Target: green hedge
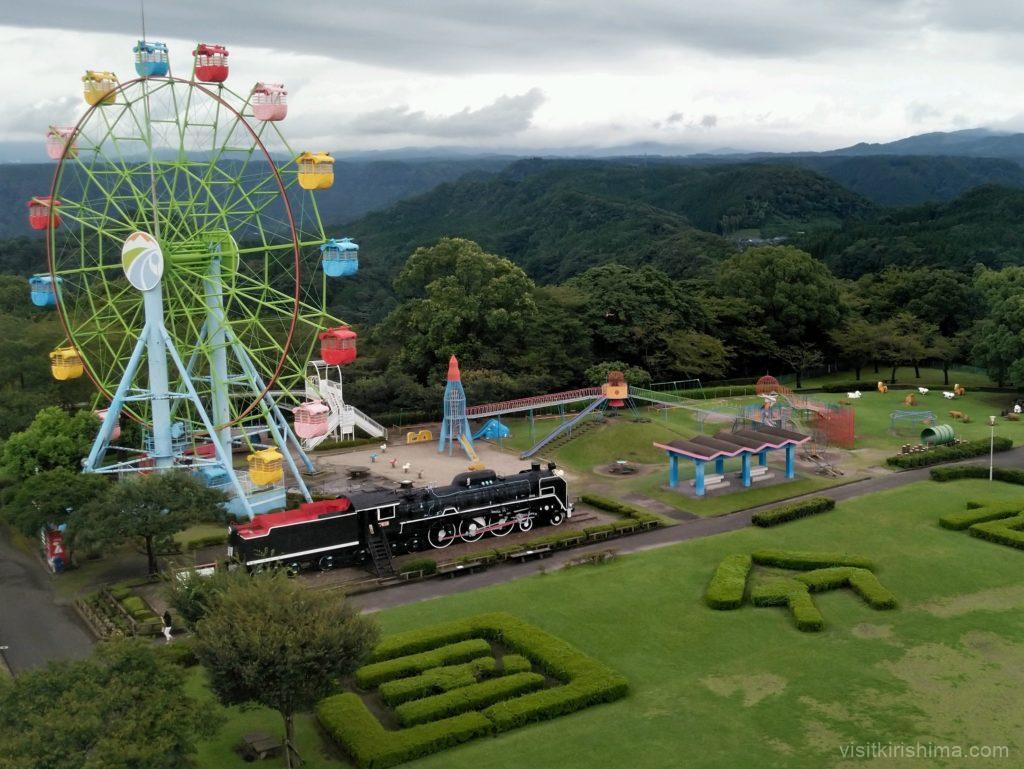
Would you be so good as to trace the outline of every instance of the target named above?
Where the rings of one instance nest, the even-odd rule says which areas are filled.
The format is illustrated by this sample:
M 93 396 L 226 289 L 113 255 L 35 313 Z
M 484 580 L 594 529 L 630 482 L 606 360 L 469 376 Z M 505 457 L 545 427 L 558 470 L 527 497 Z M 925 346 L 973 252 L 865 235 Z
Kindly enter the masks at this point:
M 422 571 L 424 575 L 431 575 L 437 572 L 437 561 L 427 558 L 421 558 L 402 564 L 399 568 L 399 573 L 403 574 Z
M 975 524 L 968 529 L 970 535 L 995 543 L 1017 548 L 1024 549 L 1024 515 L 1019 515 L 1015 517 Z
M 750 555 L 742 554 L 734 554 L 726 557 L 719 565 L 705 593 L 705 602 L 711 608 L 721 610 L 728 610 L 738 608 L 742 605 L 748 576 L 752 567 L 752 559 Z
M 506 674 L 532 671 L 532 663 L 524 656 L 517 654 L 506 654 L 502 660 L 502 667 L 505 674 Z
M 993 503 L 988 505 L 973 507 L 968 503 L 968 510 L 948 514 L 940 517 L 939 523 L 943 528 L 960 531 L 969 528 L 975 524 L 988 522 L 1013 517 L 1020 514 L 1024 505 L 1020 503 Z
M 864 392 L 877 391 L 877 380 L 872 381 L 854 381 L 834 383 L 821 386 L 820 391 L 828 393 L 843 393 L 859 391 Z
M 498 642 L 517 654 L 505 656 L 510 668 L 523 665 L 514 658 L 522 658 L 563 685 L 536 691 L 490 705 L 483 713 L 473 712 L 396 731 L 386 730 L 355 694 L 347 693 L 328 698 L 320 703 L 316 711 L 324 728 L 341 743 L 363 769 L 380 769 L 434 752 L 495 730 L 501 731 L 624 697 L 629 686 L 623 677 L 559 639 L 508 614 L 495 613 L 482 615 L 390 636 L 378 644 L 371 656 L 376 661 L 356 672 L 358 678 L 373 680 L 394 670 L 380 666 L 400 663 L 407 668 L 413 658 L 423 659 L 441 649 L 450 649 L 468 641 Z M 365 675 L 368 667 L 373 675 Z
M 794 578 L 798 581 L 806 584 L 812 593 L 841 588 L 849 587 L 874 609 L 891 609 L 896 607 L 896 596 L 881 584 L 875 575 L 867 569 L 852 567 L 830 567 L 803 573 Z
M 990 439 L 981 439 L 954 445 L 942 446 L 923 452 L 911 454 L 904 454 L 888 457 L 885 462 L 891 466 L 903 469 L 918 468 L 940 463 L 976 457 L 988 454 L 990 450 Z M 996 437 L 992 443 L 992 449 L 996 452 L 1002 452 L 1011 449 L 1013 444 L 1012 440 L 1004 437 Z
M 179 639 L 170 644 L 161 644 L 155 648 L 156 654 L 166 659 L 173 664 L 186 668 L 199 664 L 195 651 L 194 645 L 189 637 L 184 639 Z
M 412 726 L 475 710 L 540 689 L 544 686 L 544 676 L 531 672 L 522 672 L 495 678 L 461 687 L 439 694 L 407 702 L 398 706 L 395 710 L 395 714 L 402 726 Z
M 580 500 L 590 506 L 630 518 L 639 523 L 654 522 L 660 524 L 663 520 L 658 516 L 642 509 L 604 496 L 589 494 L 582 494 Z
M 753 552 L 751 556 L 755 564 L 803 571 L 836 566 L 850 566 L 872 570 L 874 566 L 871 560 L 863 556 L 845 553 L 822 552 L 812 551 L 792 551 L 768 549 L 761 549 Z
M 319 703 L 316 710 L 319 721 L 328 734 L 344 747 L 361 769 L 383 769 L 437 752 L 489 733 L 493 730 L 491 722 L 480 712 L 471 712 L 449 718 L 396 731 L 385 729 L 357 695 L 349 692 L 327 698 Z
M 767 527 L 832 510 L 835 506 L 835 501 L 826 497 L 814 497 L 806 500 L 776 507 L 755 513 L 752 518 L 753 523 L 762 527 Z
M 756 606 L 786 606 L 790 611 L 797 628 L 804 632 L 816 632 L 822 630 L 824 626 L 823 617 L 813 602 L 808 585 L 793 579 L 780 577 L 766 580 L 755 584 L 751 591 L 751 601 Z
M 119 600 L 121 605 L 132 617 L 138 619 L 144 616 L 152 614 L 152 611 L 142 598 L 134 595 L 130 595 Z
M 482 657 L 463 664 L 444 666 L 428 670 L 419 675 L 397 679 L 380 684 L 378 690 L 385 703 L 392 707 L 407 701 L 429 696 L 472 684 L 485 677 L 497 673 L 497 661 L 492 657 Z
M 378 445 L 382 442 L 382 438 L 368 438 L 365 437 L 352 439 L 323 441 L 312 450 L 316 452 L 352 448 L 374 444 Z
M 989 467 L 982 465 L 960 465 L 956 466 L 935 468 L 930 471 L 931 479 L 938 482 L 944 482 L 962 479 L 987 479 L 989 475 Z M 1024 470 L 1010 468 L 992 467 L 992 479 L 1003 482 L 1020 485 L 1024 485 Z
M 375 687 L 384 682 L 424 672 L 429 669 L 453 663 L 464 662 L 491 654 L 490 644 L 482 638 L 472 638 L 455 643 L 452 643 L 425 651 L 369 664 L 356 671 L 356 682 L 362 688 L 367 689 Z
M 200 537 L 187 541 L 185 545 L 185 550 L 189 551 L 193 551 L 217 545 L 225 544 L 228 540 L 229 536 L 226 530 L 223 534 L 209 535 L 204 537 Z
M 108 591 L 113 598 L 119 602 L 133 595 L 131 588 L 124 586 L 117 586 L 109 589 Z

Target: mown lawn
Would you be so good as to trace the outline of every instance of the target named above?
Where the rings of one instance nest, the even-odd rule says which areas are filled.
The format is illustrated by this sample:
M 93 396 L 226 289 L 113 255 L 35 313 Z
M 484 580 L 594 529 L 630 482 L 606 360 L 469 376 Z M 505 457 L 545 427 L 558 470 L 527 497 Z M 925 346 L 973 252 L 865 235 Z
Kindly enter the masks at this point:
M 1024 586 L 1020 581 L 1024 553 L 939 528 L 936 519 L 974 499 L 1024 499 L 1020 487 L 974 480 L 945 484 L 926 482 L 840 504 L 833 512 L 770 529 L 751 528 L 625 557 L 603 566 L 558 571 L 459 595 L 410 605 L 378 614 L 385 632 L 399 631 L 497 609 L 513 613 L 575 644 L 629 678 L 632 692 L 626 699 L 446 751 L 407 765 L 411 769 L 573 769 L 693 767 L 697 769 L 901 767 L 963 767 L 962 761 L 845 761 L 842 747 L 865 742 L 1009 746 L 1012 759 L 992 765 L 1018 765 L 1024 742 L 1018 723 L 1024 702 Z M 748 552 L 759 547 L 850 551 L 875 558 L 879 579 L 896 594 L 901 606 L 895 611 L 875 612 L 846 590 L 816 596 L 827 627 L 819 634 L 797 632 L 784 609 L 744 607 L 732 612 L 715 612 L 702 605 L 702 594 L 717 564 L 726 554 Z M 205 746 L 200 764 L 209 769 L 239 765 L 225 752 L 231 740 L 223 736 Z M 247 713 L 233 721 L 234 735 L 260 727 Z M 303 727 L 307 758 L 317 753 L 308 722 Z M 317 758 L 309 766 L 335 766 Z

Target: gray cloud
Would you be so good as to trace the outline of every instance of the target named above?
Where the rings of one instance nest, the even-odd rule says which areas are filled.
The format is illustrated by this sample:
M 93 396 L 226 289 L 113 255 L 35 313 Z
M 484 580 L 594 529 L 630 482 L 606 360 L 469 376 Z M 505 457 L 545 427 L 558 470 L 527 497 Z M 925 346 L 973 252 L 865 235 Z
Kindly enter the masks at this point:
M 433 116 L 421 111 L 413 111 L 406 105 L 369 112 L 358 116 L 346 126 L 350 132 L 360 134 L 403 134 L 439 138 L 488 138 L 510 135 L 529 128 L 534 112 L 545 102 L 545 96 L 539 88 L 533 88 L 525 93 L 513 96 L 503 95 L 487 106 L 474 110 L 466 108 L 454 114 Z
M 650 55 L 664 49 L 694 49 L 739 56 L 796 57 L 843 48 L 875 48 L 930 21 L 932 3 L 925 0 L 819 0 L 813 4 L 784 0 L 720 0 L 715 4 L 667 0 L 636 0 L 626 3 L 574 0 L 540 3 L 482 3 L 477 0 L 427 0 L 416 4 L 403 0 L 352 1 L 308 0 L 297 6 L 273 0 L 177 0 L 149 5 L 147 22 L 149 37 L 201 38 L 205 40 L 320 54 L 344 60 L 421 71 L 504 70 L 513 62 L 519 69 L 578 60 L 609 62 L 616 55 Z M 121 0 L 94 0 L 87 4 L 70 0 L 50 0 L 44 19 L 33 4 L 5 2 L 3 24 L 37 27 L 42 23 L 70 29 L 138 35 L 139 19 L 134 6 Z
M 907 106 L 906 110 L 908 119 L 913 123 L 918 124 L 933 119 L 942 117 L 944 113 L 940 110 L 927 103 L 919 101 L 913 101 Z
M 700 123 L 700 127 L 709 129 L 717 126 L 718 120 L 717 116 L 713 114 L 706 114 L 702 116 Z

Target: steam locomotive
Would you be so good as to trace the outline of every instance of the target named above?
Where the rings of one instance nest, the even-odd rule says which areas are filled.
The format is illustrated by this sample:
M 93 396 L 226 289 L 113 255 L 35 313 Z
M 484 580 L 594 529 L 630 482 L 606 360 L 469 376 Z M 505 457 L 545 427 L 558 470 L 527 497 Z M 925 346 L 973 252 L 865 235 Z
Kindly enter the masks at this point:
M 400 489 L 353 492 L 339 498 L 302 504 L 296 509 L 256 516 L 252 521 L 231 526 L 228 556 L 251 569 L 278 564 L 298 569 L 309 565 L 325 570 L 341 564 L 364 562 L 382 542 L 395 554 L 429 549 L 443 549 L 458 541 L 474 542 L 486 535 L 503 537 L 515 530 L 529 531 L 536 525 L 559 525 L 572 515 L 565 478 L 552 462 L 544 469 L 535 461 L 529 469 L 510 476 L 498 476 L 492 469 L 457 474 L 449 486 L 414 488 L 407 481 Z

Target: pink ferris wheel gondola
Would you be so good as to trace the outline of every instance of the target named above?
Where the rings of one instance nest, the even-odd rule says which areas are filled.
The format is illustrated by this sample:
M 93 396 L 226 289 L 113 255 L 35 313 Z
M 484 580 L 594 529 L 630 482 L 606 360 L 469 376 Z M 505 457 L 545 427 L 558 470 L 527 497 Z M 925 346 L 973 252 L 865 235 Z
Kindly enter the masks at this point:
M 254 117 L 259 120 L 266 121 L 279 121 L 285 118 L 288 110 L 287 99 L 287 92 L 282 84 L 266 83 L 260 82 L 253 87 L 251 103 Z
M 68 158 L 75 158 L 77 154 L 77 149 L 73 141 L 74 131 L 74 127 L 66 127 L 50 126 L 46 134 L 46 150 L 49 158 L 55 160 L 60 160 L 66 153 Z
M 293 410 L 293 423 L 296 435 L 304 439 L 313 438 L 325 435 L 329 430 L 328 420 L 330 409 L 321 401 L 306 401 Z

